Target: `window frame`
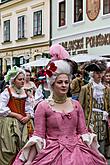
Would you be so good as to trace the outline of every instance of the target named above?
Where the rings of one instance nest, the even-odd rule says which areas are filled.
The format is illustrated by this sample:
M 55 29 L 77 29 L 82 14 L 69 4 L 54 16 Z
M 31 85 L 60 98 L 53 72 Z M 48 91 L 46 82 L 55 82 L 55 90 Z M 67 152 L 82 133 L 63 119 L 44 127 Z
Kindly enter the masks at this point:
M 3 22 L 3 26 L 4 30 L 3 28 L 4 35 L 3 33 L 4 41 L 5 42 L 10 42 L 10 20 L 7 20 Z
M 59 1 L 58 4 L 58 27 L 62 27 L 66 25 L 66 0 L 61 0 L 63 1 Z M 64 10 L 62 12 L 62 10 L 61 7 L 62 9 L 61 5 L 63 5 L 64 2 Z M 62 18 L 64 22 L 62 24 L 61 22 Z M 64 15 L 63 19 L 62 16 L 62 15 Z
M 72 0 L 74 1 L 73 6 L 74 13 L 73 16 L 73 22 L 76 23 L 80 22 L 84 20 L 84 15 L 83 13 L 84 9 L 83 11 L 84 6 L 83 8 L 84 1 L 82 0 L 83 1 L 79 0 Z M 82 9 L 82 19 L 80 20 L 77 19 L 78 15 L 77 10 L 81 9 L 80 8 Z M 80 2 L 79 6 L 78 4 L 78 2 Z M 76 5 L 77 4 L 77 7 Z M 77 3 L 76 3 L 76 2 L 77 2 Z
M 2 4 L 6 3 L 10 1 L 13 1 L 11 0 L 1 0 L 0 4 L 1 3 Z
M 33 12 L 33 36 L 38 36 L 38 35 L 42 35 L 42 10 L 38 10 L 38 11 Z M 40 14 L 40 17 L 39 17 L 39 14 Z M 39 30 L 40 27 L 40 30 Z M 40 20 L 39 19 L 40 18 Z M 40 22 L 39 22 L 40 21 Z
M 103 15 L 105 15 L 110 14 L 110 0 L 104 0 L 103 1 Z M 107 13 L 105 12 L 104 11 L 107 6 L 106 3 L 106 1 L 108 1 L 108 12 Z
M 26 19 L 25 15 L 21 15 L 23 16 L 19 16 L 18 19 L 18 39 L 26 38 L 25 37 L 25 19 Z

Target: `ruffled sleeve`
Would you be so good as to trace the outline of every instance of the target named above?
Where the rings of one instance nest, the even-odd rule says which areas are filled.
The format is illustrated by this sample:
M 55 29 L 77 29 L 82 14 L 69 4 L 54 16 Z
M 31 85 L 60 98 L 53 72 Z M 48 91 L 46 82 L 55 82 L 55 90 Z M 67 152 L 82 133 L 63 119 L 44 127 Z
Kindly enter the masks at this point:
M 37 146 L 36 147 L 37 152 L 40 152 L 41 150 L 41 149 L 45 148 L 46 144 L 45 139 L 42 138 L 37 136 L 32 136 L 26 144 L 22 149 L 21 155 L 19 157 L 20 160 L 25 161 L 29 158 L 28 157 L 30 150 L 33 145 Z
M 8 116 L 8 115 L 11 111 L 7 105 L 9 101 L 10 96 L 7 88 L 1 93 L 0 98 L 0 116 L 5 116 L 3 117 L 7 116 Z
M 101 146 L 99 145 L 97 139 L 97 135 L 93 133 L 85 133 L 87 134 L 82 134 L 81 137 L 83 141 L 84 142 L 89 146 L 91 146 L 97 149 Z

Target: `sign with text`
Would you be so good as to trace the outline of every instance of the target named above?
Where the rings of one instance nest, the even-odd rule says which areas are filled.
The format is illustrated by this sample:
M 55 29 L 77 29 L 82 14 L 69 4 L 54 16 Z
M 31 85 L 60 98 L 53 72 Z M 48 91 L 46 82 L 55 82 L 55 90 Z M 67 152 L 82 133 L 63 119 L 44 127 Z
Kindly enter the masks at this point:
M 110 33 L 105 34 L 101 34 L 100 32 L 100 34 L 92 36 L 86 37 L 81 37 L 81 38 L 69 41 L 62 42 L 61 45 L 65 47 L 68 51 L 75 51 L 79 52 L 76 54 L 87 53 L 88 53 L 88 49 L 87 51 L 88 48 L 93 48 L 97 47 L 102 46 L 110 45 Z

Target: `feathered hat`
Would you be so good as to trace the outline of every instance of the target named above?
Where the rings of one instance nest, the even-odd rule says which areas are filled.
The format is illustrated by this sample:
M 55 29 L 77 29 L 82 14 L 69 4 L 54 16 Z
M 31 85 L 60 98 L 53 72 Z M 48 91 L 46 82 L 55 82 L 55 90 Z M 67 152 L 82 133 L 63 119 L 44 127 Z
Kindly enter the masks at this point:
M 53 84 L 55 80 L 58 75 L 63 73 L 68 75 L 70 76 L 76 73 L 78 67 L 76 62 L 75 61 L 71 61 L 69 58 L 69 54 L 62 45 L 56 44 L 55 44 L 50 47 L 50 51 L 51 59 L 52 59 L 50 63 L 47 65 L 46 69 L 46 73 L 48 77 L 48 79 L 50 83 L 51 86 Z
M 25 71 L 22 69 L 16 66 L 13 67 L 13 68 L 9 70 L 5 76 L 5 82 L 8 82 L 13 83 L 14 79 L 21 73 L 23 73 L 25 76 Z
M 56 60 L 69 59 L 69 54 L 62 45 L 58 44 L 55 44 L 51 46 L 50 49 L 51 60 L 54 60 L 52 61 Z

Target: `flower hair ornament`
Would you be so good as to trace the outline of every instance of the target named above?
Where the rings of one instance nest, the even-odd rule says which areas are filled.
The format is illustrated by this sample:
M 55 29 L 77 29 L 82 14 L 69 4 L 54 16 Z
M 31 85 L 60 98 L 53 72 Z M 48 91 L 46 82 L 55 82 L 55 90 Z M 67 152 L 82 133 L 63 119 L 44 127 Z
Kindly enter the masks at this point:
M 47 77 L 51 77 L 53 75 L 53 71 L 54 73 L 57 69 L 57 68 L 53 62 L 52 62 L 48 64 L 48 69 L 45 70 L 47 75 L 49 76 Z

